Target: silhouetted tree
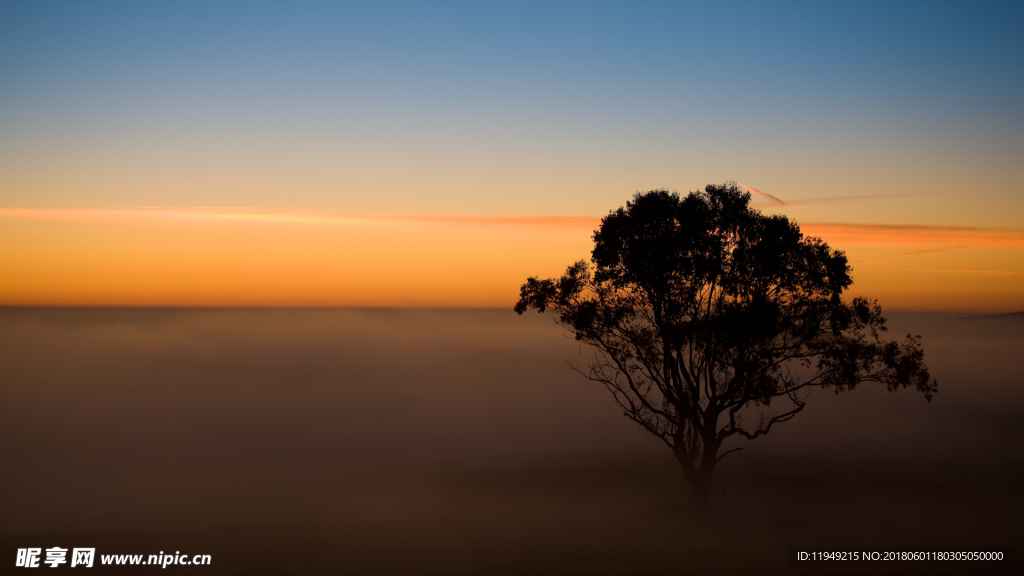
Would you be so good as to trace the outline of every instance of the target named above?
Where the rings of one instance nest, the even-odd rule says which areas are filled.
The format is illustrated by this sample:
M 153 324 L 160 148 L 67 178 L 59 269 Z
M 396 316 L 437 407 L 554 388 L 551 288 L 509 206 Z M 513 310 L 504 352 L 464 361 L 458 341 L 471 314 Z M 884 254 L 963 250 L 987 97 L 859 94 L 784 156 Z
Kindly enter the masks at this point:
M 929 400 L 938 388 L 923 362 L 920 338 L 909 335 L 903 343 L 882 340 L 885 323 L 878 302 L 857 298 L 845 303 L 840 296 L 852 282 L 846 256 L 817 238 L 803 236 L 796 223 L 781 215 L 767 215 L 749 206 L 750 195 L 730 183 L 681 196 L 661 190 L 637 194 L 626 206 L 607 215 L 594 235 L 592 264 L 579 260 L 558 279 L 527 279 L 514 310 L 520 315 L 530 308 L 557 312 L 557 320 L 578 339 L 596 348 L 595 360 L 580 373 L 606 386 L 628 417 L 670 447 L 691 489 L 691 500 L 699 506 L 707 502 L 715 465 L 733 449 L 719 453 L 724 441 L 736 435 L 751 439 L 767 434 L 775 424 L 789 420 L 804 408 L 808 386 L 848 390 L 865 381 L 877 381 L 891 390 L 913 386 Z

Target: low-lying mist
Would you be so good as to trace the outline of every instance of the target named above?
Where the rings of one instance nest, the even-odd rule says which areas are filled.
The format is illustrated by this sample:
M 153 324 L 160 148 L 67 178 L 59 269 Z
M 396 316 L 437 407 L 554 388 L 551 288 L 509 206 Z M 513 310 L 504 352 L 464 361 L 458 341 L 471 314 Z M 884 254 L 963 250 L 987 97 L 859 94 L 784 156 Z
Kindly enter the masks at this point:
M 700 520 L 677 513 L 686 489 L 667 449 L 623 417 L 604 389 L 569 369 L 567 358 L 586 362 L 589 352 L 555 326 L 550 316 L 493 310 L 324 310 L 0 309 L 0 541 L 9 555 L 17 546 L 96 546 L 108 552 L 148 554 L 170 549 L 213 554 L 212 573 L 761 573 L 803 571 L 785 566 L 786 545 L 1013 545 L 1022 542 L 1020 479 L 1024 461 L 1024 381 L 1018 364 L 1024 345 L 1024 317 L 973 318 L 950 314 L 890 314 L 890 338 L 921 333 L 927 362 L 940 387 L 932 403 L 910 389 L 889 394 L 880 385 L 866 384 L 847 394 L 814 389 L 805 411 L 759 440 L 724 446 L 745 448 L 726 457 L 718 470 L 713 501 L 722 512 L 713 520 Z

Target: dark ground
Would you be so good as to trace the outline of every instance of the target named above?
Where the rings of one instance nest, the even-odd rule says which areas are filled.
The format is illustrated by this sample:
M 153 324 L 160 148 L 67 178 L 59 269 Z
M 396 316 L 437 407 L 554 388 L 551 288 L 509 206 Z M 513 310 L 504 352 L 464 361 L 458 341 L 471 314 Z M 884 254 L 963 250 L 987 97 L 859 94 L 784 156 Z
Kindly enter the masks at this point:
M 12 572 L 17 547 L 97 547 L 97 554 L 211 553 L 211 567 L 167 567 L 168 573 L 241 574 L 894 574 L 1010 574 L 1015 568 L 788 567 L 784 556 L 789 545 L 1013 545 L 1018 553 L 1024 540 L 1022 458 L 1024 319 L 1017 317 L 979 319 L 947 314 L 891 314 L 892 335 L 919 332 L 940 391 L 931 404 L 909 390 L 891 394 L 869 385 L 842 396 L 815 390 L 805 413 L 722 461 L 710 519 L 683 510 L 684 488 L 668 454 L 620 415 L 604 391 L 568 371 L 562 360 L 580 352 L 545 316 L 518 317 L 509 311 L 347 310 L 68 310 L 0 309 L 0 543 L 2 571 Z M 97 566 L 99 572 L 131 573 L 128 567 Z

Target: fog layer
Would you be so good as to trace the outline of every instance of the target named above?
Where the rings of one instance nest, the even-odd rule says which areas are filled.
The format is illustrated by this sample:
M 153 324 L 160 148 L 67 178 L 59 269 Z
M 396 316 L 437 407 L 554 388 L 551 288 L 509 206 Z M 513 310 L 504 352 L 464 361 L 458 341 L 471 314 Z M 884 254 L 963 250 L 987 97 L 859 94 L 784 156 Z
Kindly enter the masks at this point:
M 1022 469 L 1024 388 L 1018 362 L 1024 346 L 1024 318 L 970 318 L 947 314 L 890 314 L 890 337 L 919 333 L 939 392 L 930 404 L 914 391 L 889 392 L 870 383 L 842 395 L 815 389 L 804 412 L 763 439 L 724 446 L 745 448 L 722 461 L 713 498 L 722 513 L 712 526 L 677 513 L 686 491 L 666 449 L 622 416 L 604 389 L 572 371 L 565 360 L 587 361 L 588 351 L 564 335 L 549 316 L 490 310 L 210 310 L 0 309 L 0 511 L 0 540 L 7 555 L 19 546 L 96 545 L 106 552 L 149 554 L 172 548 L 214 554 L 216 573 L 275 573 L 299 566 L 312 573 L 689 572 L 713 573 L 786 572 L 784 546 L 797 544 L 1002 545 L 1022 542 L 1020 479 Z

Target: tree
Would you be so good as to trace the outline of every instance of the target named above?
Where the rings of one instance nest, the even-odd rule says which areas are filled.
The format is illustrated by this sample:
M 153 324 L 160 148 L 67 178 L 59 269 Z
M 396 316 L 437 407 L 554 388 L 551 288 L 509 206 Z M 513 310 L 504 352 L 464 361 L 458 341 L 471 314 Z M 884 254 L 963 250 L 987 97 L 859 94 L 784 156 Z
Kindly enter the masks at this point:
M 724 442 L 732 437 L 757 438 L 803 411 L 810 387 L 827 387 L 839 393 L 866 381 L 881 382 L 891 391 L 914 386 L 929 401 L 938 388 L 923 361 L 920 337 L 908 335 L 904 343 L 882 340 L 886 322 L 877 302 L 858 297 L 844 303 L 841 295 L 852 283 L 846 255 L 817 238 L 803 236 L 796 223 L 781 215 L 766 215 L 750 206 L 750 194 L 729 183 L 681 196 L 661 189 L 640 194 L 604 218 L 594 236 L 592 263 L 578 261 L 558 279 L 529 278 L 522 286 L 515 312 L 553 310 L 558 323 L 596 351 L 588 370 L 574 367 L 591 380 L 605 385 L 628 418 L 670 447 L 689 485 L 692 503 L 706 505 L 716 463 L 738 447 L 719 453 Z

